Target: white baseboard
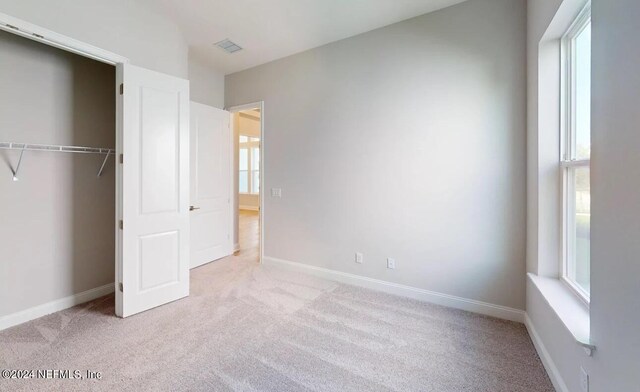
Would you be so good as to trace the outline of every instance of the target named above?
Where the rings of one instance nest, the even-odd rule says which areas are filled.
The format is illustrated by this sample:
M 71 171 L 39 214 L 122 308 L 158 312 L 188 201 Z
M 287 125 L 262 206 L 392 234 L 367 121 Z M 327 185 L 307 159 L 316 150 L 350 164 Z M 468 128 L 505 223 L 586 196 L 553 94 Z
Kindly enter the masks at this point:
M 241 210 L 258 211 L 259 211 L 259 207 L 257 206 L 241 205 L 240 204 L 238 208 Z
M 288 269 L 306 273 L 330 280 L 376 290 L 440 305 L 522 323 L 524 319 L 524 311 L 508 307 L 431 291 L 395 283 L 318 267 L 271 257 L 265 255 L 264 263 L 268 265 L 277 265 Z
M 114 292 L 115 284 L 110 282 L 109 284 L 46 303 L 21 311 L 0 317 L 0 331 L 10 327 L 56 312 L 81 304 Z
M 550 378 L 553 385 L 557 392 L 570 392 L 563 380 L 549 353 L 548 353 L 529 316 L 525 312 L 524 318 L 524 322 L 535 347 L 546 371 Z

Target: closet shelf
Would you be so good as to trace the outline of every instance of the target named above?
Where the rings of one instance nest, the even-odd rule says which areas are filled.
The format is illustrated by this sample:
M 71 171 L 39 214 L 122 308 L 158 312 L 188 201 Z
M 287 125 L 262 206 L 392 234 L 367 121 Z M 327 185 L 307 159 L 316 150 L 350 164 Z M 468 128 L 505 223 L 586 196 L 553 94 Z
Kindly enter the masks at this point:
M 16 143 L 12 142 L 0 142 L 0 148 L 7 149 L 21 150 L 38 151 L 66 152 L 69 153 L 82 153 L 105 154 L 114 154 L 116 150 L 107 148 L 72 146 L 53 145 L 37 144 Z
M 25 151 L 44 151 L 55 152 L 72 153 L 95 154 L 103 154 L 105 157 L 99 170 L 97 176 L 101 176 L 107 161 L 110 155 L 115 155 L 115 149 L 93 147 L 71 146 L 37 144 L 33 144 L 9 142 L 0 142 L 0 149 L 19 150 L 21 151 L 19 159 L 15 169 L 12 169 L 13 177 L 13 181 L 18 181 L 18 173 Z

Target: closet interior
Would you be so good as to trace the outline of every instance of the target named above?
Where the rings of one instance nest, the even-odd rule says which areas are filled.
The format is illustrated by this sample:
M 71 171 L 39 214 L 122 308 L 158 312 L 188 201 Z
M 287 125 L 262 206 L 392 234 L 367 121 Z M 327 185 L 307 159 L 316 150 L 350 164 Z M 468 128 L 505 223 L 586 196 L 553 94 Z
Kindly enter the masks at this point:
M 116 132 L 115 67 L 0 30 L 0 169 L 0 243 L 4 256 L 0 263 L 0 297 L 11 299 L 0 303 L 0 317 L 96 289 L 113 286 L 115 251 L 115 138 Z

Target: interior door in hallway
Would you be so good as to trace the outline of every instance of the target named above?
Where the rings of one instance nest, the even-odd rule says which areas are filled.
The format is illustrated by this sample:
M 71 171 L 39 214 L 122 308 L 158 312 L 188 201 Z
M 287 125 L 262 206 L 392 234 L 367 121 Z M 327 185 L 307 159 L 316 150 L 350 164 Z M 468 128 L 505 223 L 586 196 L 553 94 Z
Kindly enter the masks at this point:
M 233 252 L 231 233 L 232 214 L 231 197 L 232 140 L 230 130 L 230 114 L 226 111 L 198 103 L 191 102 L 191 193 L 190 221 L 191 241 L 191 269 L 204 264 L 229 255 Z

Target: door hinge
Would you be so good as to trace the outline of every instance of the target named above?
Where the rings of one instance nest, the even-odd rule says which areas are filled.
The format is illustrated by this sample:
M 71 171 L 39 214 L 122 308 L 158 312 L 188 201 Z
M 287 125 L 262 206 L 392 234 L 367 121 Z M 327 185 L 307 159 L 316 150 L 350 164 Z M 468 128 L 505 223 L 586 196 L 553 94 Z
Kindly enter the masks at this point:
M 119 89 L 120 95 L 123 95 L 124 91 L 124 87 L 123 83 L 121 83 Z
M 123 292 L 123 284 L 121 281 L 119 284 L 119 291 L 122 292 Z
M 119 159 L 120 164 L 123 164 L 123 154 L 120 154 Z
M 119 226 L 120 230 L 123 230 L 123 220 L 119 220 Z

